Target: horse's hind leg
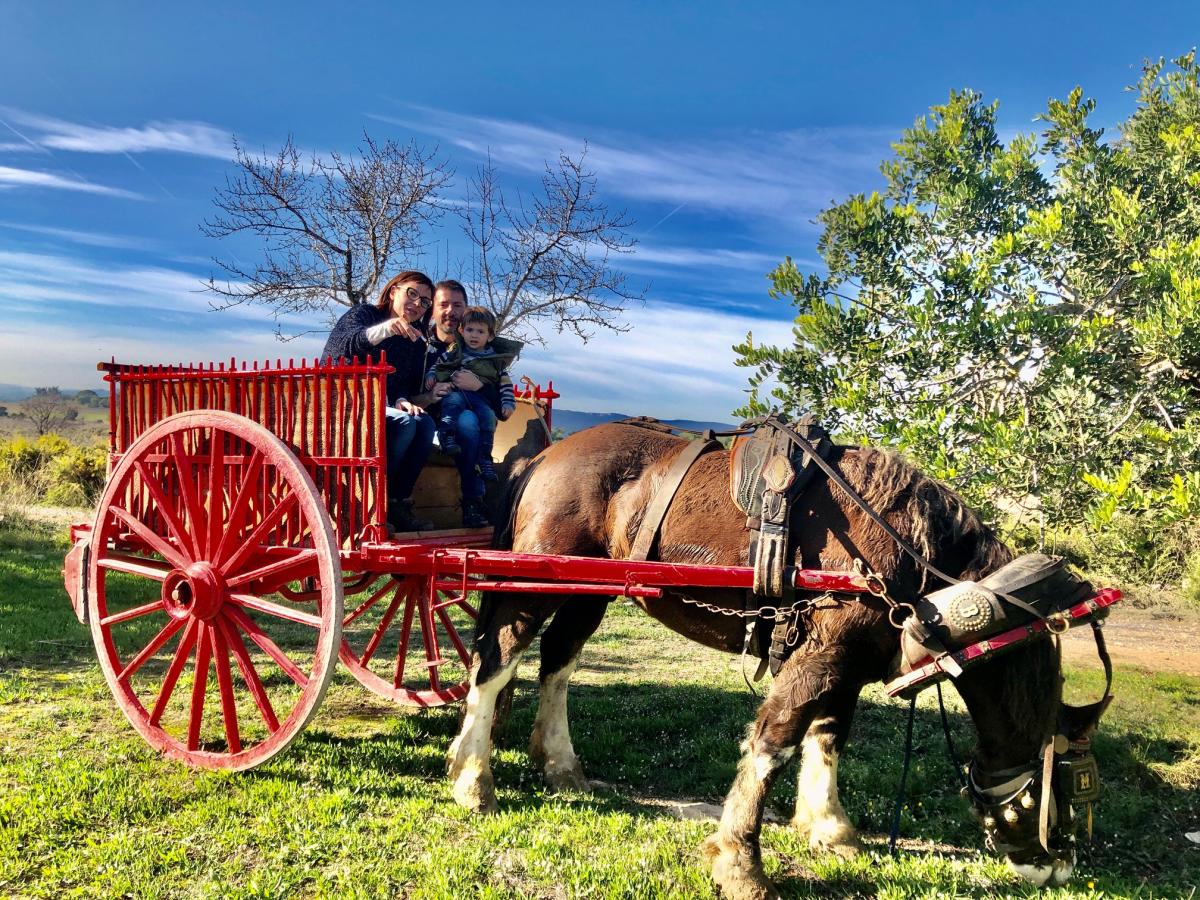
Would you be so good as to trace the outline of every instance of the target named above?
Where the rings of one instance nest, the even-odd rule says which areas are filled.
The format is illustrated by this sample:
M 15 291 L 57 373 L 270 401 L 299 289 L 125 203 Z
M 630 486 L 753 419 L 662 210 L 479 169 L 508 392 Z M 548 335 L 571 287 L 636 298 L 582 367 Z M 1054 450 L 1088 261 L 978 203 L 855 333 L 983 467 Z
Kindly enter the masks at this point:
M 607 609 L 607 602 L 599 598 L 585 597 L 566 599 L 541 638 L 540 699 L 529 748 L 530 756 L 542 766 L 547 783 L 556 790 L 589 791 L 589 785 L 574 750 L 570 735 L 567 712 L 567 693 L 569 680 L 575 669 L 584 644 L 597 629 Z
M 820 852 L 832 852 L 847 859 L 863 850 L 856 831 L 839 800 L 837 780 L 838 760 L 846 742 L 858 696 L 858 689 L 853 689 L 834 695 L 819 718 L 814 719 L 802 741 L 796 806 L 792 824 L 803 834 L 807 834 L 811 849 Z
M 743 753 L 734 782 L 726 800 L 717 833 L 703 842 L 702 852 L 710 860 L 713 877 L 725 896 L 737 900 L 761 900 L 776 893 L 763 871 L 759 838 L 766 797 L 779 771 L 790 758 L 815 717 L 824 713 L 824 705 L 841 689 L 839 672 L 845 667 L 835 650 L 823 649 L 794 654 L 779 672 L 742 746 Z
M 497 696 L 514 676 L 520 656 L 533 640 L 552 608 L 543 599 L 512 595 L 501 597 L 490 595 L 481 606 L 472 661 L 470 686 L 460 733 L 449 749 L 447 758 L 454 799 L 468 810 L 493 813 L 497 808 L 490 762 L 492 724 Z

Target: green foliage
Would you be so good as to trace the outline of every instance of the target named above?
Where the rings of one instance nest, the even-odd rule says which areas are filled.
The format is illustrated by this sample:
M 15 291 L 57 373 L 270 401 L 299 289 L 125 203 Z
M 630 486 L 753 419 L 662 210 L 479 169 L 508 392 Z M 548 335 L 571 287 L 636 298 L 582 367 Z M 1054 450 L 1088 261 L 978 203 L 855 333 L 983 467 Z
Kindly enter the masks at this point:
M 1088 124 L 1097 104 L 1078 88 L 1047 106 L 1041 135 L 1018 135 L 1005 144 L 997 137 L 996 106 L 972 91 L 955 92 L 903 134 L 881 169 L 887 186 L 879 193 L 854 195 L 821 213 L 824 273 L 804 273 L 789 258 L 772 273 L 772 295 L 797 307 L 792 347 L 758 346 L 750 335 L 738 348 L 739 364 L 753 369 L 747 415 L 776 405 L 789 413 L 810 409 L 848 440 L 888 445 L 909 454 L 930 473 L 950 482 L 986 511 L 1030 509 L 1053 525 L 1100 531 L 1133 518 L 1153 528 L 1200 517 L 1200 97 L 1200 67 L 1191 53 L 1167 64 L 1147 64 L 1137 87 L 1137 107 L 1112 138 Z
M 107 452 L 101 447 L 80 447 L 55 434 L 46 434 L 32 441 L 20 435 L 0 443 L 0 496 L 16 504 L 44 504 L 60 506 L 89 506 L 94 503 L 104 485 L 106 476 Z

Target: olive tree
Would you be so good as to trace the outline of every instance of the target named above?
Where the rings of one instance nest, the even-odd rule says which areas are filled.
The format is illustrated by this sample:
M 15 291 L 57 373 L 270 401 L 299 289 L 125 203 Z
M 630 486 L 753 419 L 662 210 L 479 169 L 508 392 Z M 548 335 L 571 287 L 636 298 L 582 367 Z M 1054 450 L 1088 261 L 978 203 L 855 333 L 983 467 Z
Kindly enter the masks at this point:
M 886 185 L 878 192 L 854 195 L 819 214 L 824 271 L 802 272 L 789 258 L 772 273 L 772 293 L 797 309 L 792 346 L 760 346 L 749 336 L 737 349 L 741 364 L 753 369 L 748 413 L 771 407 L 813 410 L 848 439 L 882 443 L 902 450 L 983 506 L 1035 511 L 1053 524 L 1083 523 L 1100 530 L 1121 514 L 1161 521 L 1195 520 L 1200 513 L 1200 70 L 1190 53 L 1174 61 L 1147 63 L 1136 89 L 1136 107 L 1111 135 L 1090 123 L 1096 104 L 1077 88 L 1040 115 L 1041 133 L 999 139 L 996 106 L 972 91 L 955 92 L 903 134 L 881 169 Z

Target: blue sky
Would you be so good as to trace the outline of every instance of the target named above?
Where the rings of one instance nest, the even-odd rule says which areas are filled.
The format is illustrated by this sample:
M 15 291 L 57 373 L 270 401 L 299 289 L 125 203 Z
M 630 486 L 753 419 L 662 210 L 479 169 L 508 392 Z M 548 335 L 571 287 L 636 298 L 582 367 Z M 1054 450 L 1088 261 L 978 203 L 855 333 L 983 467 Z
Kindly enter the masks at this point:
M 210 257 L 255 249 L 207 239 L 197 230 L 227 172 L 233 134 L 251 148 L 274 149 L 289 135 L 312 152 L 352 151 L 362 133 L 439 147 L 458 172 L 452 199 L 489 149 L 506 188 L 528 189 L 546 159 L 587 145 L 603 197 L 636 220 L 637 252 L 621 261 L 632 283 L 647 286 L 647 304 L 630 310 L 631 332 L 588 342 L 550 334 L 547 346 L 529 349 L 520 369 L 542 382 L 552 377 L 569 408 L 723 420 L 742 399 L 747 373 L 733 367 L 730 346 L 751 330 L 759 342 L 788 340 L 790 308 L 767 297 L 765 274 L 787 254 L 812 269 L 818 233 L 811 220 L 828 203 L 879 184 L 878 164 L 902 129 L 955 88 L 972 87 L 999 101 L 1005 131 L 1031 130 L 1047 99 L 1080 85 L 1100 102 L 1095 121 L 1108 124 L 1127 116 L 1141 59 L 1182 54 L 1200 38 L 1200 3 L 1157 2 L 1139 13 L 1128 3 L 561 4 L 253 4 L 37 4 L 0 0 L 0 382 L 95 387 L 97 359 L 143 362 L 314 355 L 323 337 L 276 343 L 275 324 L 264 310 L 212 311 L 199 283 L 215 270 Z M 464 252 L 455 225 L 448 221 L 416 263 L 437 277 Z

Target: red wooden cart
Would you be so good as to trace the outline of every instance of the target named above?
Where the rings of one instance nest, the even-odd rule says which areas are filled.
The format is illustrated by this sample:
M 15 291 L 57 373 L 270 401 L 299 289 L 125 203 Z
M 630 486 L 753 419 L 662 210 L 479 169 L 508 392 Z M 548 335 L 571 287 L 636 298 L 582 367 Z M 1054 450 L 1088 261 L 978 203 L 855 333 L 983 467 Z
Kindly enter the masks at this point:
M 239 770 L 264 762 L 294 740 L 319 707 L 338 658 L 369 691 L 401 703 L 430 707 L 460 700 L 468 689 L 470 634 L 477 590 L 539 592 L 595 598 L 659 596 L 666 586 L 751 588 L 753 569 L 523 554 L 489 549 L 490 530 L 445 529 L 388 540 L 385 526 L 386 470 L 383 447 L 386 362 L 326 362 L 156 367 L 100 364 L 110 388 L 110 474 L 92 524 L 75 526 L 63 575 L 77 615 L 91 630 L 102 670 L 122 711 L 146 740 L 167 756 L 195 766 Z M 519 395 L 518 413 L 497 433 L 496 456 L 501 470 L 547 446 L 553 391 L 530 384 Z M 425 468 L 416 495 L 417 511 L 448 523 L 458 491 L 455 471 L 445 463 Z M 794 575 L 799 588 L 863 594 L 871 587 L 863 576 L 847 572 L 800 571 Z

